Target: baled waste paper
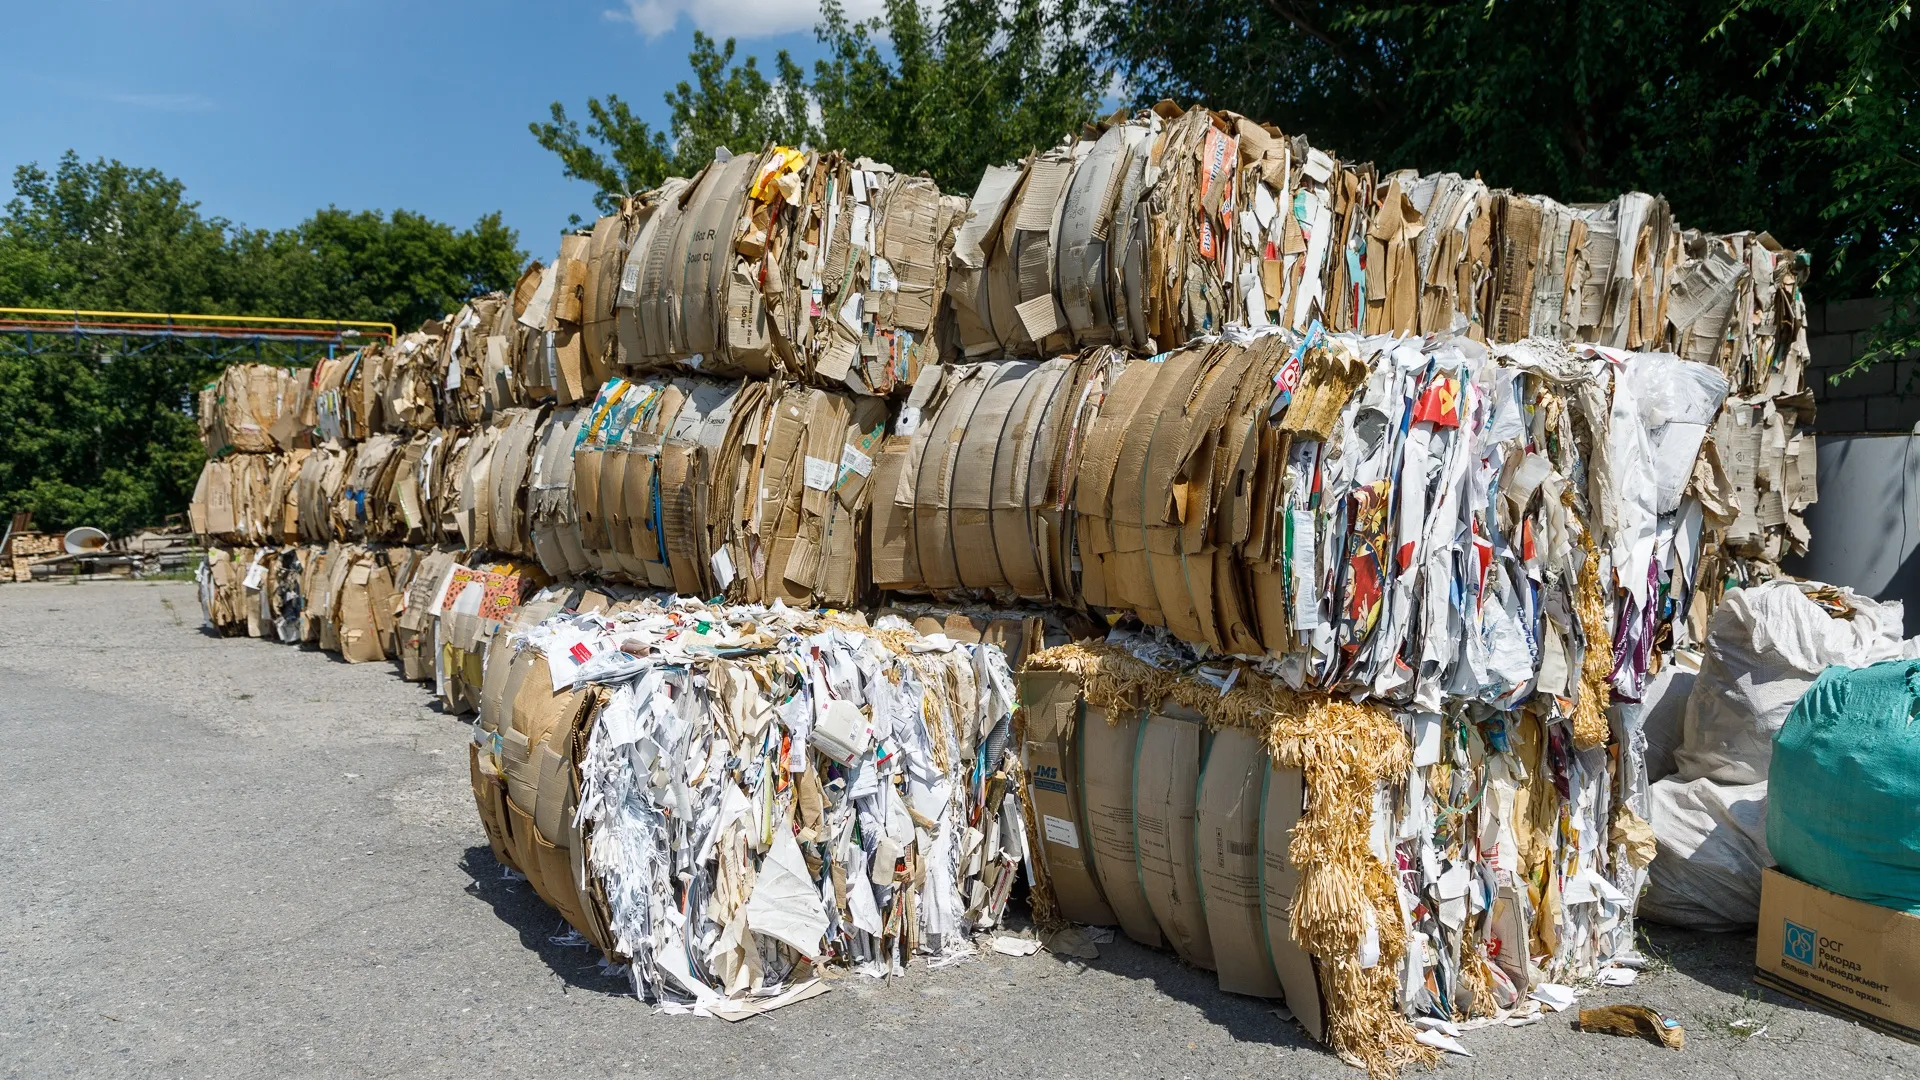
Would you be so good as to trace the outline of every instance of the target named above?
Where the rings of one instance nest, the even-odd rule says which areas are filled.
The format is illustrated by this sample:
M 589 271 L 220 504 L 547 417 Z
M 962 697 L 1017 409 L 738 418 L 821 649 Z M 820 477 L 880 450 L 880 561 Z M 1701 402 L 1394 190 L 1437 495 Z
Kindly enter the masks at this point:
M 649 1000 L 699 1011 L 744 1010 L 833 966 L 876 975 L 899 971 L 910 958 L 968 955 L 973 931 L 997 926 L 1029 844 L 1017 746 L 1011 741 L 1014 683 L 1000 648 L 919 635 L 897 615 L 875 620 L 787 608 L 646 601 L 577 614 L 557 614 L 494 639 L 473 750 L 474 792 L 497 853 L 594 944 L 627 961 L 636 992 Z
M 549 577 L 688 587 L 736 598 L 818 603 L 791 549 L 844 523 L 858 541 L 840 548 L 849 604 L 877 595 L 876 575 L 896 594 L 1017 596 L 1136 616 L 1184 665 L 1229 655 L 1209 692 L 1260 714 L 1276 694 L 1351 708 L 1355 741 L 1334 750 L 1375 778 L 1349 807 L 1346 876 L 1369 900 L 1325 896 L 1319 931 L 1295 930 L 1287 874 L 1312 896 L 1314 864 L 1292 857 L 1290 810 L 1318 797 L 1311 772 L 1275 771 L 1269 739 L 1213 734 L 1212 711 L 1165 695 L 1107 704 L 1120 744 L 1085 736 L 1071 753 L 1100 766 L 1036 835 L 1044 852 L 1085 834 L 1091 859 L 1050 902 L 1220 972 L 1224 989 L 1283 998 L 1309 1031 L 1377 1069 L 1421 1055 L 1407 1016 L 1501 1016 L 1543 979 L 1588 977 L 1631 948 L 1632 902 L 1651 852 L 1638 747 L 1614 739 L 1606 703 L 1636 695 L 1685 627 L 1708 537 L 1712 476 L 1654 450 L 1674 416 L 1644 405 L 1640 385 L 1669 386 L 1678 357 L 1531 341 L 1488 349 L 1470 338 L 1396 339 L 1273 329 L 1184 348 L 1150 362 L 1101 351 L 1071 360 L 927 369 L 924 423 L 879 449 L 870 485 L 845 448 L 900 414 L 862 431 L 824 390 L 612 376 L 589 407 L 525 423 L 540 410 L 507 409 L 466 441 L 466 463 L 420 494 L 427 469 L 338 468 L 340 496 L 308 499 L 336 539 L 303 562 L 311 636 L 353 660 L 398 656 L 415 676 L 431 673 L 450 708 L 479 706 L 521 603 Z M 459 508 L 422 523 L 419 538 L 503 553 L 502 564 L 407 545 L 406 484 L 422 504 Z M 682 416 L 693 474 L 663 466 Z M 1714 411 L 1722 377 L 1700 367 L 1697 415 Z M 1688 476 L 1671 510 L 1643 476 Z M 1022 399 L 1075 406 L 1029 410 L 1018 438 L 1004 437 Z M 984 477 L 1018 498 L 953 497 Z M 346 452 L 390 461 L 393 449 L 376 435 Z M 981 401 L 1010 403 L 998 429 L 979 418 Z M 808 730 L 856 738 L 846 715 Z M 964 415 L 942 420 L 976 381 L 982 386 Z M 1101 824 L 1096 807 L 1117 807 L 1130 828 Z M 792 870 L 784 845 L 754 855 Z M 998 467 L 1009 443 L 1025 481 Z M 1235 859 L 1200 860 L 1203 839 Z M 737 440 L 739 458 L 701 452 Z M 1064 793 L 1030 785 L 1035 804 Z
M 866 159 L 786 147 L 719 156 L 697 176 L 634 195 L 519 280 L 399 339 L 315 364 L 297 394 L 293 439 L 233 444 L 207 463 L 191 509 L 195 531 L 216 543 L 201 580 L 208 621 L 224 631 L 313 643 L 355 661 L 394 660 L 454 712 L 477 712 L 474 793 L 495 852 L 662 1005 L 732 1018 L 822 992 L 813 973 L 869 972 L 986 949 L 1017 881 L 1045 942 L 1108 926 L 1215 973 L 1223 990 L 1278 1000 L 1315 1037 L 1376 1072 L 1433 1057 L 1467 1019 L 1533 1023 L 1546 993 L 1633 968 L 1633 914 L 1656 849 L 1642 703 L 1715 654 L 1709 623 L 1807 543 L 1798 513 L 1815 497 L 1800 260 L 1764 234 L 1690 231 L 1653 195 L 1576 208 L 1454 176 L 1380 172 L 1236 115 L 1160 105 L 986 174 L 969 200 Z
M 229 450 L 244 454 L 260 454 L 289 450 L 306 443 L 312 423 L 302 419 L 308 407 L 309 383 L 298 372 L 270 364 L 239 364 L 226 367 L 219 377 L 200 391 L 197 408 L 202 442 L 209 455 Z

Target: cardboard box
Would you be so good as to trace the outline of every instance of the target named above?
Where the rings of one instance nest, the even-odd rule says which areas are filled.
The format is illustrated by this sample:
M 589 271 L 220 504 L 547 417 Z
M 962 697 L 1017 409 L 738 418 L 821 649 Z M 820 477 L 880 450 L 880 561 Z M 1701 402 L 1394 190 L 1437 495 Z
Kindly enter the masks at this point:
M 1770 868 L 1764 871 L 1756 950 L 1756 982 L 1897 1038 L 1920 1043 L 1920 917 L 1835 894 Z

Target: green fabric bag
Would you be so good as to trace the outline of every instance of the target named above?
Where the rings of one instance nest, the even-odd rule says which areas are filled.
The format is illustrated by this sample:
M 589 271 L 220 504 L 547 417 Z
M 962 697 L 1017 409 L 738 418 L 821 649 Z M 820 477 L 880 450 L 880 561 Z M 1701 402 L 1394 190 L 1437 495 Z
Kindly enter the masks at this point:
M 1828 667 L 1808 689 L 1775 736 L 1769 779 L 1767 843 L 1780 868 L 1793 877 L 1844 896 L 1911 913 L 1920 913 L 1920 721 L 1920 660 L 1898 660 L 1862 668 Z

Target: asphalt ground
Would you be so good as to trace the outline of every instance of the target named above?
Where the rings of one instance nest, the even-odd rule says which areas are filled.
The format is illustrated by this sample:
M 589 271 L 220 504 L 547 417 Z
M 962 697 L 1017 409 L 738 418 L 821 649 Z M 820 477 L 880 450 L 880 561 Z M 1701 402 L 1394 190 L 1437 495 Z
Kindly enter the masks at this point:
M 1219 993 L 1211 976 L 1119 939 L 1092 961 L 994 956 L 886 981 L 844 978 L 826 996 L 740 1023 L 652 1013 L 586 949 L 566 943 L 562 921 L 493 860 L 471 802 L 465 770 L 469 723 L 437 711 L 427 687 L 403 682 L 392 664 L 349 665 L 316 650 L 204 633 L 190 583 L 120 583 L 0 585 L 0 750 L 12 764 L 0 784 L 0 1077 L 814 1077 L 1245 1076 L 1361 1078 L 1260 1001 Z M 1920 1049 L 1808 1008 L 1752 984 L 1753 937 L 1648 929 L 1657 967 L 1631 988 L 1592 991 L 1582 1002 L 1648 1004 L 1687 1027 L 1684 1051 L 1575 1030 L 1570 1011 L 1523 1029 L 1487 1028 L 1463 1037 L 1474 1058 L 1448 1057 L 1440 1071 L 1470 1077 L 1873 1077 L 1920 1074 Z

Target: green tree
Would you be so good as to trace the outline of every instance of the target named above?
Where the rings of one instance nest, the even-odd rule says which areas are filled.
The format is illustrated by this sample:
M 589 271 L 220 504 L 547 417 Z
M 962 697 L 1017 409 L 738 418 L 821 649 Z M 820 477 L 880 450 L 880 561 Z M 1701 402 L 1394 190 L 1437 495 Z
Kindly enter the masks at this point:
M 587 100 L 589 121 L 583 135 L 579 123 L 568 116 L 562 103 L 551 103 L 549 122 L 528 124 L 538 143 L 561 158 L 564 174 L 596 185 L 595 206 L 610 213 L 624 194 L 654 187 L 670 175 L 690 175 L 706 164 L 718 146 L 737 152 L 756 151 L 769 142 L 793 145 L 806 142 L 810 134 L 804 73 L 784 49 L 776 54 L 774 76 L 770 81 L 752 55 L 735 65 L 736 42 L 729 37 L 722 46 L 697 30 L 689 60 L 695 80 L 679 82 L 665 97 L 670 117 L 668 131 L 659 131 L 633 114 L 627 103 L 615 94 Z
M 1814 106 L 1803 119 L 1807 141 L 1835 165 L 1827 200 L 1819 212 L 1832 230 L 1831 270 L 1824 288 L 1837 296 L 1859 296 L 1871 291 L 1895 301 L 1852 370 L 1902 357 L 1920 347 L 1920 44 L 1908 0 L 1846 3 L 1835 0 L 1740 0 L 1713 34 L 1726 35 L 1743 19 L 1785 20 L 1791 31 L 1754 74 L 1765 80 L 1813 55 L 1825 58 L 1819 68 L 1832 74 L 1808 80 L 1807 95 Z
M 1603 200 L 1630 188 L 1664 193 L 1685 225 L 1717 230 L 1764 229 L 1815 258 L 1815 296 L 1854 297 L 1876 287 L 1900 296 L 1920 292 L 1913 246 L 1920 238 L 1914 123 L 1916 42 L 1903 0 L 1740 0 L 1732 11 L 1721 0 L 1105 0 L 1095 31 L 1138 103 L 1169 95 L 1270 120 L 1347 156 L 1393 168 L 1478 172 L 1491 184 L 1578 201 Z
M 497 212 L 483 216 L 469 229 L 459 230 L 416 213 L 398 209 L 390 217 L 378 211 L 351 212 L 330 206 L 290 230 L 236 236 L 243 261 L 260 268 L 261 292 L 248 298 L 254 309 L 287 316 L 392 321 L 403 331 L 450 312 L 474 295 L 511 286 L 525 262 L 514 231 L 504 226 Z
M 820 109 L 823 144 L 881 160 L 909 173 L 927 172 L 946 190 L 971 194 L 987 166 L 1004 163 L 1054 143 L 1095 116 L 1107 76 L 1081 32 L 1085 9 L 1079 0 L 948 0 L 937 13 L 910 0 L 888 0 L 884 17 L 849 23 L 838 0 L 824 0 L 817 33 L 829 56 L 816 63 L 811 92 Z
M 1107 77 L 1082 32 L 1083 0 L 949 0 L 937 11 L 910 0 L 889 0 L 884 16 L 865 21 L 849 20 L 838 0 L 824 0 L 816 33 L 828 55 L 815 64 L 810 82 L 785 51 L 777 54 L 773 81 L 761 74 L 754 56 L 736 65 L 733 39 L 719 47 L 698 32 L 689 60 L 696 77 L 666 95 L 671 120 L 667 131 L 654 130 L 615 95 L 588 100 L 585 131 L 554 102 L 551 122 L 529 125 L 540 144 L 558 155 L 566 174 L 597 186 L 596 205 L 610 211 L 623 193 L 655 186 L 668 175 L 692 175 L 721 144 L 736 152 L 756 151 L 768 142 L 821 145 L 875 158 L 909 173 L 926 172 L 948 190 L 971 192 L 985 168 L 1054 142 L 1095 115 Z
M 292 230 L 250 230 L 204 214 L 177 179 L 114 161 L 83 162 L 69 151 L 51 174 L 32 163 L 15 170 L 14 195 L 0 214 L 0 306 L 380 320 L 406 328 L 451 309 L 469 295 L 511 285 L 524 258 L 495 214 L 462 231 L 411 213 L 321 211 Z M 30 354 L 19 337 L 0 340 L 0 513 L 28 509 L 46 529 L 88 524 L 123 533 L 185 509 L 203 459 L 193 412 L 195 393 L 224 363 L 163 340 L 137 350 L 116 350 L 106 343 L 38 342 Z
M 69 150 L 53 175 L 32 163 L 15 169 L 13 197 L 0 221 L 0 295 L 7 305 L 151 311 L 235 312 L 226 298 L 238 275 L 227 221 L 204 218 L 179 181 L 152 170 L 102 160 L 84 164 Z

